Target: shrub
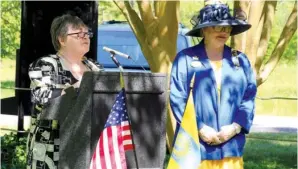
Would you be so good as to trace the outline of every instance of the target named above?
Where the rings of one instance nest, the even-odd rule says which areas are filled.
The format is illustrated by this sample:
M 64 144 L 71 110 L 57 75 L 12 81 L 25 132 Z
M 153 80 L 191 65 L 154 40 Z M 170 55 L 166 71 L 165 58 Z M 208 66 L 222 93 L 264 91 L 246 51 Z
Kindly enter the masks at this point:
M 16 133 L 11 132 L 10 134 L 5 134 L 5 135 L 1 137 L 1 169 L 21 169 L 26 168 L 26 142 L 27 138 L 26 136 L 18 138 Z

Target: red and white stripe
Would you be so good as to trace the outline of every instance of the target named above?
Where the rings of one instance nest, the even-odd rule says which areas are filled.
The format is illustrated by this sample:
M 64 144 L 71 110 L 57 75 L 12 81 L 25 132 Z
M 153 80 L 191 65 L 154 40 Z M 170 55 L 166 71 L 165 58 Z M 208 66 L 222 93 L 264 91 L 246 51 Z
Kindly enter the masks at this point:
M 124 148 L 125 151 L 129 150 L 133 150 L 132 138 L 131 138 L 132 136 L 131 135 L 130 126 L 128 121 L 125 121 L 121 123 L 122 129 L 123 144 Z
M 125 156 L 125 151 L 133 149 L 132 141 L 131 138 L 130 129 L 128 121 L 126 121 L 121 123 L 121 127 L 120 125 L 116 126 L 111 126 L 104 129 L 100 137 L 95 151 L 92 158 L 89 169 L 127 169 L 126 161 Z

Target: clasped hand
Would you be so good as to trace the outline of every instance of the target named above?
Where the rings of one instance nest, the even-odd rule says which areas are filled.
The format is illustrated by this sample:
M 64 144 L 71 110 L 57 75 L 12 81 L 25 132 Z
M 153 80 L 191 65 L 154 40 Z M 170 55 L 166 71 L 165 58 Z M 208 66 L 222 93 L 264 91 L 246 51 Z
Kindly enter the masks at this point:
M 218 145 L 227 141 L 232 138 L 232 137 L 236 135 L 236 130 L 232 123 L 231 125 L 222 126 L 220 131 L 218 132 L 214 130 L 214 129 L 206 125 L 199 131 L 199 135 L 202 140 L 208 144 L 213 145 Z

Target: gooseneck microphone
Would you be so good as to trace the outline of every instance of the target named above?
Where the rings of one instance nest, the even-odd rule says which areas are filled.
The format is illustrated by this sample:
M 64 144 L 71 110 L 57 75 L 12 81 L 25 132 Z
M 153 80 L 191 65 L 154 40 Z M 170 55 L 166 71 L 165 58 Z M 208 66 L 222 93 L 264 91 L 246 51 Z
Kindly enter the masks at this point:
M 109 48 L 105 46 L 104 45 L 103 50 L 104 50 L 112 54 L 120 56 L 127 59 L 131 59 L 131 57 L 129 55 L 125 54 L 113 49 Z
M 122 67 L 118 61 L 115 57 L 115 55 L 121 56 L 122 57 L 126 59 L 132 60 L 135 64 L 139 65 L 145 72 L 147 70 L 142 66 L 137 63 L 132 57 L 127 54 L 125 54 L 116 50 L 109 48 L 105 46 L 104 45 L 103 50 L 110 53 L 111 55 L 111 57 L 115 64 L 121 69 Z

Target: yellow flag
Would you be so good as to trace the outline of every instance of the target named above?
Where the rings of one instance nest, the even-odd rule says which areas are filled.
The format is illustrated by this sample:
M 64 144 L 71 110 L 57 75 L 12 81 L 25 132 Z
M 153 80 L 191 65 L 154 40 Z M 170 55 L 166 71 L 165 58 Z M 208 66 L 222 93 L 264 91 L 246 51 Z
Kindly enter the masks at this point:
M 167 169 L 198 169 L 201 161 L 200 147 L 197 127 L 196 118 L 192 93 L 191 89 L 188 99 L 185 110 L 178 133 L 176 137 L 176 140 L 174 144 L 170 159 L 168 164 Z

